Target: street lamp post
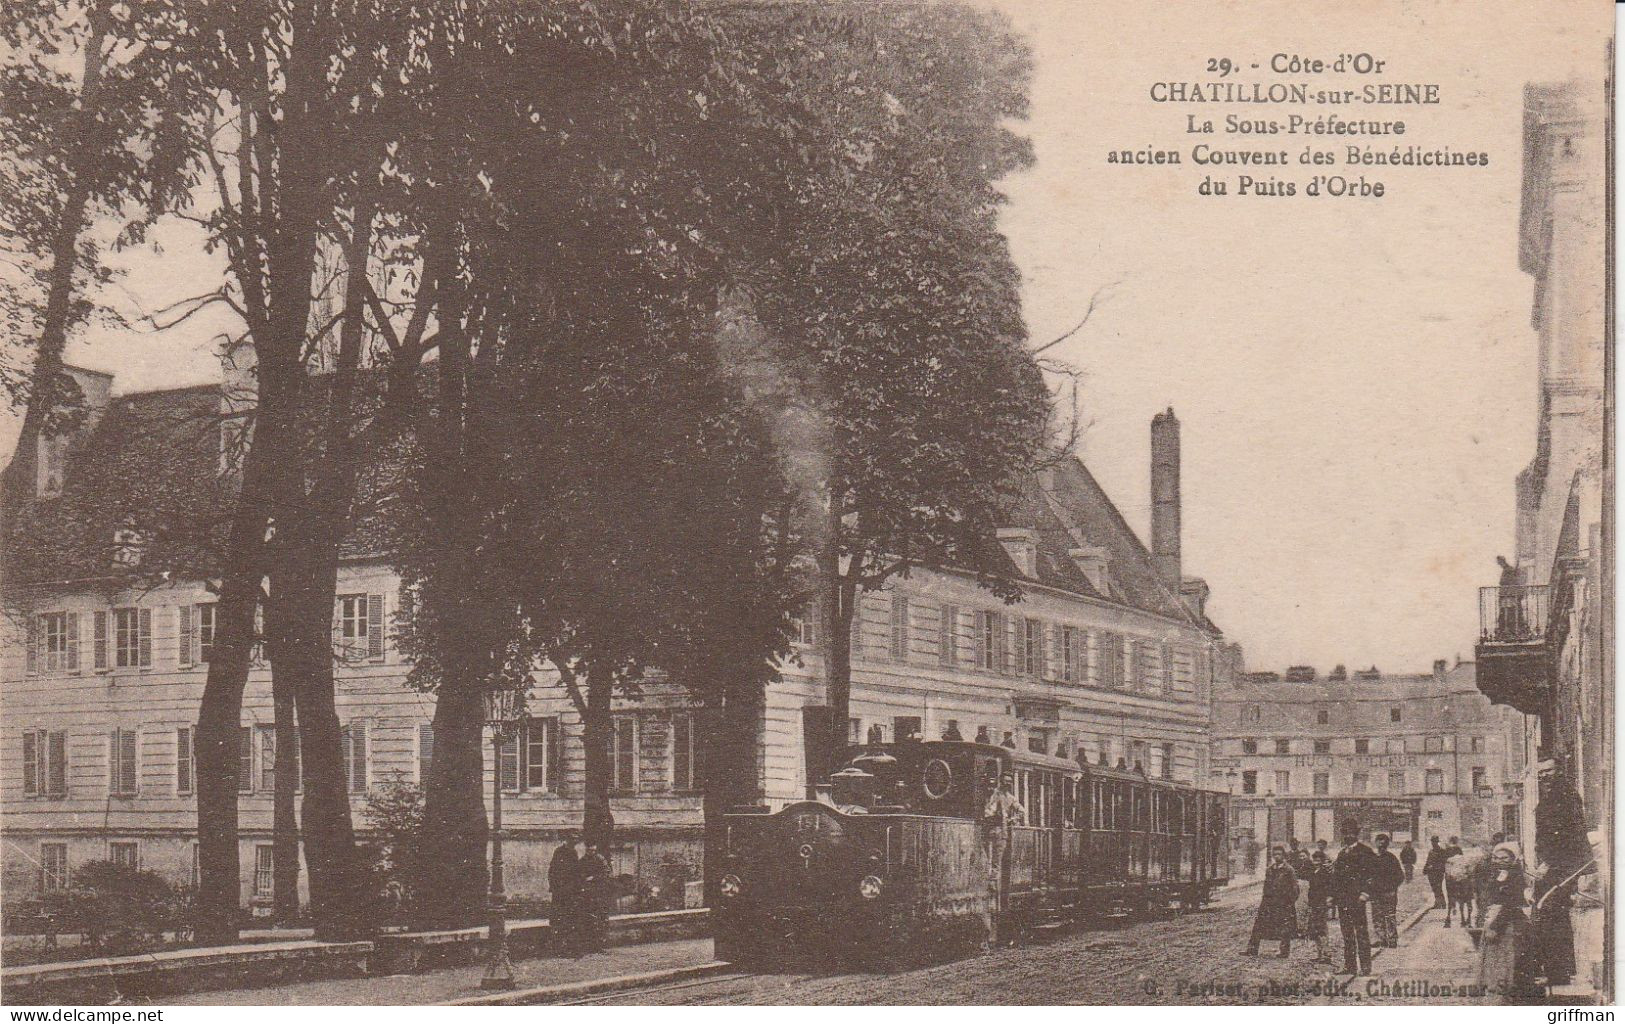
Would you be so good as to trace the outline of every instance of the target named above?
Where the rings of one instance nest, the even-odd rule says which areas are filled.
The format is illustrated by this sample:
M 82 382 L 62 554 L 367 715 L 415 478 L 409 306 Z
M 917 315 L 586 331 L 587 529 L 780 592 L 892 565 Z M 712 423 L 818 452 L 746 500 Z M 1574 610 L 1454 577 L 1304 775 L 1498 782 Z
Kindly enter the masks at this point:
M 486 718 L 492 734 L 493 752 L 490 886 L 489 891 L 488 966 L 480 984 L 483 989 L 505 990 L 515 987 L 514 975 L 506 938 L 506 899 L 503 870 L 502 789 L 502 749 L 506 741 L 514 734 L 523 709 L 524 692 L 513 687 L 500 687 L 486 694 Z

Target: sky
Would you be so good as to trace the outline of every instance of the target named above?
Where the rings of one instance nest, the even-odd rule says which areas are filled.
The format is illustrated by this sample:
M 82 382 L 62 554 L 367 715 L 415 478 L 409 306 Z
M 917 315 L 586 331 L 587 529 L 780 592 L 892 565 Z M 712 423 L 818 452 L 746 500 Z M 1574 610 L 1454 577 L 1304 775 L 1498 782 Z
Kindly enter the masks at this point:
M 1302 664 L 1424 671 L 1435 658 L 1470 657 L 1477 626 L 1476 587 L 1496 583 L 1495 555 L 1513 553 L 1513 478 L 1534 453 L 1536 385 L 1530 278 L 1516 266 L 1523 84 L 1580 75 L 1600 80 L 1611 13 L 1605 4 L 1575 0 L 1542 4 L 1221 2 L 1158 4 L 1064 0 L 977 0 L 1005 11 L 1036 53 L 1031 119 L 1014 127 L 1033 138 L 1037 165 L 1007 181 L 1003 224 L 1024 279 L 1024 310 L 1035 345 L 1062 335 L 1100 295 L 1095 312 L 1073 338 L 1049 351 L 1084 372 L 1082 457 L 1144 538 L 1149 518 L 1149 424 L 1154 413 L 1173 406 L 1183 427 L 1183 568 L 1211 586 L 1210 614 L 1257 670 Z M 1439 83 L 1439 106 L 1272 109 L 1406 120 L 1413 129 L 1401 142 L 1488 152 L 1486 168 L 1363 168 L 1392 186 L 1381 200 L 1198 196 L 1188 154 L 1194 141 L 1231 149 L 1340 148 L 1349 140 L 1199 138 L 1183 133 L 1186 113 L 1205 109 L 1150 102 L 1153 81 L 1211 81 L 1208 58 L 1266 63 L 1275 52 L 1316 56 L 1368 52 L 1389 62 L 1378 81 Z M 218 380 L 213 345 L 236 322 L 218 307 L 167 331 L 88 327 L 69 343 L 69 362 L 115 373 L 117 393 Z M 120 254 L 122 275 L 106 298 L 138 319 L 219 284 L 223 265 L 190 224 L 165 223 L 153 234 L 159 246 Z M 1151 145 L 1187 153 L 1181 167 L 1108 166 L 1107 151 Z M 0 447 L 10 450 L 17 430 L 14 416 L 0 423 Z M 1255 171 L 1303 181 L 1309 172 L 1292 167 Z M 1248 71 L 1229 81 L 1301 81 Z M 1212 104 L 1211 115 L 1258 110 Z

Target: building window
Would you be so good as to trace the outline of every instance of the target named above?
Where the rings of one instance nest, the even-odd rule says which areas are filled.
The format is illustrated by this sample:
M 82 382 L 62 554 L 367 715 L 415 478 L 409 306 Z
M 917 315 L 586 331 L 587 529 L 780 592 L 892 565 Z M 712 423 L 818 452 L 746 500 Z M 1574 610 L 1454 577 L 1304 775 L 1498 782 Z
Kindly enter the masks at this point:
M 1442 821 L 1443 817 L 1443 812 L 1440 810 L 1429 810 L 1427 813 L 1427 819 L 1431 821 Z
M 1352 780 L 1351 793 L 1358 795 L 1362 795 L 1367 793 L 1369 788 L 1369 777 L 1367 773 L 1357 772 L 1352 774 Z
M 1002 616 L 998 612 L 978 611 L 976 615 L 976 663 L 978 668 L 989 671 L 1003 671 L 1002 653 L 1004 648 Z
M 939 614 L 938 660 L 941 666 L 955 666 L 958 662 L 957 645 L 959 610 L 957 606 L 949 604 L 942 607 Z
M 1329 794 L 1329 773 L 1325 772 L 1316 772 L 1313 776 L 1313 794 L 1319 796 L 1324 796 Z
M 108 754 L 109 758 L 109 793 L 114 796 L 135 796 L 137 791 L 138 756 L 136 731 L 132 729 L 114 729 L 109 734 Z
M 1247 738 L 1241 741 L 1241 745 L 1243 754 L 1257 754 L 1258 746 L 1256 739 Z
M 335 633 L 335 653 L 340 659 L 351 662 L 383 658 L 382 596 L 377 594 L 348 594 L 337 597 Z
M 352 793 L 365 793 L 369 786 L 368 767 L 368 730 L 366 721 L 353 721 L 340 729 L 341 753 L 344 763 L 347 790 Z
M 907 596 L 894 590 L 891 602 L 889 656 L 893 661 L 904 662 L 908 661 L 910 641 L 909 614 L 909 602 Z
M 1484 787 L 1487 783 L 1487 773 L 1485 768 L 1481 766 L 1474 766 L 1471 770 L 1471 778 L 1472 786 L 1475 792 Z
M 194 729 L 189 726 L 183 726 L 176 729 L 176 794 L 181 795 L 190 794 L 194 790 L 195 770 Z
M 853 717 L 848 718 L 848 736 L 847 741 L 849 745 L 860 745 L 864 740 L 862 728 L 862 722 L 861 718 Z
M 1159 652 L 1161 675 L 1161 684 L 1163 692 L 1171 692 L 1173 688 L 1174 676 L 1174 663 L 1173 650 L 1169 644 L 1163 643 L 1160 647 Z
M 636 715 L 617 715 L 612 720 L 612 772 L 611 789 L 616 792 L 631 793 L 637 790 L 639 778 L 638 721 Z
M 1315 739 L 1313 742 L 1313 752 L 1316 754 L 1331 754 L 1331 741 L 1328 739 Z
M 1291 751 L 1291 743 L 1289 739 L 1277 738 L 1274 743 L 1275 753 L 1279 755 L 1289 754 Z
M 1425 752 L 1436 753 L 1444 751 L 1444 744 L 1442 736 L 1426 736 L 1424 743 L 1424 748 Z
M 134 871 L 139 869 L 139 850 L 138 843 L 134 841 L 111 841 L 109 845 L 109 860 L 116 866 Z
M 1429 794 L 1443 794 L 1444 790 L 1444 773 L 1442 769 L 1427 769 L 1425 775 L 1425 792 Z
M 541 718 L 528 718 L 522 723 L 523 751 L 524 762 L 523 769 L 524 789 L 534 792 L 550 792 L 558 789 L 559 759 L 559 720 L 554 717 Z
M 1033 678 L 1043 678 L 1046 674 L 1044 642 L 1044 623 L 1037 619 L 1028 618 L 1023 620 L 1022 638 L 1023 644 L 1023 673 Z
M 1357 754 L 1365 754 L 1369 753 L 1369 739 L 1360 738 L 1354 741 L 1354 752 Z
M 1253 770 L 1247 770 L 1242 772 L 1242 794 L 1252 795 L 1257 793 L 1257 771 Z
M 1291 773 L 1288 771 L 1275 771 L 1275 792 L 1279 794 L 1286 794 L 1291 792 Z
M 821 603 L 815 597 L 804 605 L 799 615 L 792 620 L 792 634 L 795 642 L 809 646 L 817 644 L 821 612 Z
M 259 791 L 270 793 L 275 792 L 275 778 L 277 755 L 276 729 L 274 725 L 260 725 L 256 727 L 258 738 L 259 774 Z M 300 786 L 300 774 L 299 765 L 300 750 L 296 731 L 293 746 L 293 770 L 296 791 Z
M 1162 743 L 1162 765 L 1161 778 L 1170 779 L 1174 777 L 1175 751 L 1173 743 Z
M 1471 736 L 1469 739 L 1469 753 L 1483 753 L 1485 749 L 1485 737 L 1481 736 Z
M 114 642 L 115 666 L 121 668 L 147 668 L 151 666 L 151 608 L 120 608 L 114 610 Z
M 1397 706 L 1390 708 L 1390 721 L 1393 723 L 1398 723 L 1402 721 L 1402 709 Z
M 27 672 L 32 673 L 43 671 L 49 673 L 78 672 L 80 667 L 79 656 L 79 617 L 77 613 L 57 611 L 39 615 L 30 621 L 27 654 Z
M 69 880 L 67 853 L 67 844 L 59 842 L 46 842 L 40 844 L 40 883 L 39 887 L 42 892 L 55 892 L 67 889 Z
M 674 789 L 680 791 L 694 791 L 700 789 L 696 766 L 698 749 L 697 745 L 696 716 L 688 712 L 674 713 L 672 720 L 672 784 Z
M 420 723 L 418 729 L 418 777 L 420 783 L 426 784 L 429 777 L 432 765 L 434 748 L 434 732 L 432 723 Z
M 1388 776 L 1388 788 L 1391 793 L 1396 794 L 1403 794 L 1406 790 L 1406 780 L 1405 773 L 1401 772 L 1390 772 Z
M 254 896 L 259 897 L 271 897 L 274 891 L 274 863 L 273 846 L 268 844 L 255 845 L 254 868 Z
M 1253 723 L 1259 723 L 1261 720 L 1261 707 L 1257 704 L 1252 704 L 1247 706 L 1246 711 L 1246 721 Z
M 1329 724 L 1329 710 L 1324 708 L 1316 710 L 1316 720 L 1318 725 L 1325 725 Z
M 67 773 L 65 733 L 60 731 L 30 730 L 23 733 L 23 774 L 24 796 L 66 797 L 66 783 Z
M 1127 642 L 1123 636 L 1109 632 L 1101 634 L 1102 681 L 1105 686 L 1112 688 L 1122 688 L 1129 683 Z
M 179 629 L 179 664 L 183 667 L 208 664 L 211 658 L 215 632 L 216 606 L 213 602 L 188 606 L 184 605 L 178 609 Z

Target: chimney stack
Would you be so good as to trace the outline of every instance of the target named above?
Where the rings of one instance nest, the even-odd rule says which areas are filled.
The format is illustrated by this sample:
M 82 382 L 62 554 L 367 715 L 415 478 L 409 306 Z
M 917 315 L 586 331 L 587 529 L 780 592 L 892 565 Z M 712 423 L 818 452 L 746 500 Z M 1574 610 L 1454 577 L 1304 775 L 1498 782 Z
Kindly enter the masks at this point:
M 1180 446 L 1179 423 L 1171 406 L 1165 411 L 1154 416 L 1151 427 L 1151 479 L 1152 501 L 1151 526 L 1151 549 L 1160 574 L 1166 584 L 1177 594 L 1182 587 L 1181 543 Z

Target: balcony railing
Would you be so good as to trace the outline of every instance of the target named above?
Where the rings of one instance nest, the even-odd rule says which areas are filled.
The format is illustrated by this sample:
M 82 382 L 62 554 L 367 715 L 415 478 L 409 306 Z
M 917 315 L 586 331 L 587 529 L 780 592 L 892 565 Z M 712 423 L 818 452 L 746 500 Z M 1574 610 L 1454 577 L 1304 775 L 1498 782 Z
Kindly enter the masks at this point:
M 1544 640 L 1551 611 L 1551 589 L 1548 585 L 1480 587 L 1479 607 L 1481 631 L 1479 644 L 1525 644 L 1538 643 Z

